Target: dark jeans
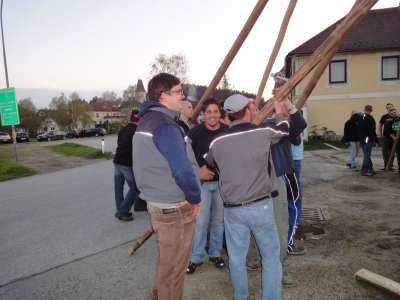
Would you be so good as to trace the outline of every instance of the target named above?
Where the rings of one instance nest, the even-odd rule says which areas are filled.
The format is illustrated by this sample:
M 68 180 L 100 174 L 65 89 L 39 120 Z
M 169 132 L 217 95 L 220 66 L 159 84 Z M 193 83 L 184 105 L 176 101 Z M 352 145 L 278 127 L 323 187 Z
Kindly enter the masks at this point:
M 363 151 L 363 161 L 361 171 L 362 173 L 371 172 L 373 171 L 373 164 L 371 159 L 371 155 L 373 144 L 372 142 L 369 142 L 365 144 L 361 144 Z
M 384 162 L 384 167 L 386 167 L 389 160 L 390 155 L 393 144 L 393 140 L 388 138 L 384 136 L 383 135 L 381 142 L 382 150 L 382 154 Z M 391 165 L 390 167 L 392 167 Z
M 134 175 L 131 167 L 114 163 L 114 188 L 116 207 L 118 214 L 125 214 L 129 212 L 133 205 L 137 201 L 139 193 L 138 189 L 136 185 Z M 125 182 L 129 185 L 129 190 L 124 197 L 124 188 Z

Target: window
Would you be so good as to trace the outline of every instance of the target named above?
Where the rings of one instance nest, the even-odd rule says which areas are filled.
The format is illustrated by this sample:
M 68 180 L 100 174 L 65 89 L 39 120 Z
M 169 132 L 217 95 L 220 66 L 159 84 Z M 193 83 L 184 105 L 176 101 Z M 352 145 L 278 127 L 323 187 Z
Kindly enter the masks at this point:
M 382 57 L 382 61 L 381 68 L 382 66 L 381 75 L 382 80 L 394 80 L 399 79 L 399 66 L 400 56 L 385 56 L 387 57 Z
M 96 113 L 96 117 L 98 118 L 99 117 L 99 113 Z
M 345 60 L 332 60 L 329 65 L 329 83 L 346 83 L 347 81 L 347 61 Z

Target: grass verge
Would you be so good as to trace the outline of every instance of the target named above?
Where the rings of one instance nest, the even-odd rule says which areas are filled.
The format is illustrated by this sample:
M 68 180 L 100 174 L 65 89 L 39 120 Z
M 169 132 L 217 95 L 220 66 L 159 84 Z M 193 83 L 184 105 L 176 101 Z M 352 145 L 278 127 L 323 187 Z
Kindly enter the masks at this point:
M 333 149 L 323 143 L 327 143 L 333 146 L 343 149 L 347 149 L 348 147 L 346 144 L 342 143 L 339 141 L 329 141 L 327 142 L 323 140 L 319 139 L 310 139 L 306 142 L 304 142 L 304 149 L 305 151 L 318 150 Z
M 16 164 L 15 159 L 10 153 L 6 147 L 0 147 L 0 182 L 3 181 L 29 176 L 37 174 L 38 172 L 28 167 L 19 165 Z M 112 152 L 106 152 L 103 154 L 101 150 L 94 148 L 86 146 L 73 143 L 66 143 L 57 145 L 48 146 L 50 150 L 68 156 L 77 156 L 89 159 L 99 159 L 103 158 L 107 159 L 111 159 L 113 156 Z
M 111 159 L 113 156 L 112 152 L 105 152 L 103 155 L 102 150 L 91 147 L 83 145 L 72 143 L 65 143 L 61 144 L 49 146 L 48 146 L 52 151 L 68 156 L 77 156 L 89 159 L 99 159 L 103 158 L 107 159 Z
M 22 177 L 29 176 L 33 175 L 38 173 L 36 171 L 30 168 L 25 166 L 17 165 L 12 156 L 8 155 L 2 151 L 0 151 L 1 155 L 0 156 L 0 182 L 3 181 L 20 178 Z

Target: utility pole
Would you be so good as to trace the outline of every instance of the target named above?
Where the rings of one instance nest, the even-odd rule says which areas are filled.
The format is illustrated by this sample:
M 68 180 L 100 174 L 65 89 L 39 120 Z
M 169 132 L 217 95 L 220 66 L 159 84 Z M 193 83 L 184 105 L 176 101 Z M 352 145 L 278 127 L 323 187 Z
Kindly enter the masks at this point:
M 3 53 L 4 65 L 6 81 L 6 85 L 8 89 L 9 88 L 9 84 L 8 73 L 6 56 L 5 45 L 4 41 L 3 24 L 3 13 L 2 15 L 3 7 L 3 0 L 1 0 L 0 15 L 1 34 L 2 38 Z M 15 157 L 17 166 L 19 164 L 18 159 L 17 149 L 16 136 L 15 129 L 14 125 L 11 125 L 12 130 L 12 134 L 14 153 Z

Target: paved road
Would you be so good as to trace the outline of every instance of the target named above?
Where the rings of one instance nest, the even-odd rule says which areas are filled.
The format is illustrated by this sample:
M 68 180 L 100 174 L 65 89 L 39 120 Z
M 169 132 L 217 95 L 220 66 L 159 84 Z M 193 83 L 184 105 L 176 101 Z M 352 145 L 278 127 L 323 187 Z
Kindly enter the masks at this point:
M 127 223 L 121 222 L 114 218 L 113 182 L 112 180 L 113 168 L 111 160 L 63 171 L 29 177 L 0 183 L 0 299 L 90 299 L 94 298 L 109 299 L 117 299 L 132 292 L 136 299 L 147 299 L 154 263 L 156 247 L 154 237 L 139 252 L 130 258 L 127 254 L 128 246 L 149 227 L 149 218 L 146 212 L 134 213 L 135 221 Z M 146 287 L 142 291 L 136 287 Z

